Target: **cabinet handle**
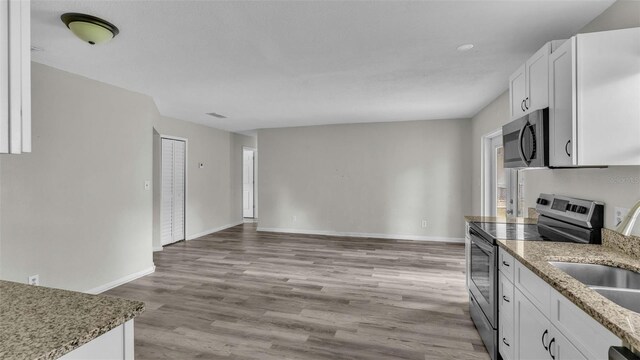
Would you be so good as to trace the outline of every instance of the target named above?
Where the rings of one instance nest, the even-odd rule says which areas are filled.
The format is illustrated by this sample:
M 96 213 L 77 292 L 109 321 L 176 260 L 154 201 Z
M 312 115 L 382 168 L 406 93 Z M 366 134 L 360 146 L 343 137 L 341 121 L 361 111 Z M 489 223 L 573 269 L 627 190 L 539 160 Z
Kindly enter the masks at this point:
M 552 349 L 551 345 L 555 342 L 555 338 L 552 338 L 549 344 L 549 348 L 548 351 L 552 359 L 555 360 L 555 355 L 552 353 Z
M 529 103 L 530 105 L 529 98 L 528 96 L 525 100 L 525 107 L 528 111 L 529 107 Z
M 545 330 L 542 335 L 542 340 L 543 348 L 544 346 L 545 350 L 546 350 L 550 349 L 548 347 L 545 343 L 545 338 L 548 333 L 548 330 Z
M 568 147 L 571 142 L 571 140 L 568 140 L 566 144 L 565 145 L 565 150 L 566 154 L 570 157 L 571 155 L 568 150 Z
M 503 342 L 506 346 L 510 347 L 510 344 L 505 340 L 507 339 L 503 337 L 502 342 L 503 340 Z
M 510 267 L 510 264 L 504 261 L 502 261 L 502 264 L 507 267 Z
M 521 109 L 524 113 L 525 110 L 524 105 L 525 107 L 524 103 L 525 105 L 525 100 L 522 100 L 521 105 Z
M 506 302 L 510 302 L 510 301 L 507 297 L 503 295 L 503 300 Z

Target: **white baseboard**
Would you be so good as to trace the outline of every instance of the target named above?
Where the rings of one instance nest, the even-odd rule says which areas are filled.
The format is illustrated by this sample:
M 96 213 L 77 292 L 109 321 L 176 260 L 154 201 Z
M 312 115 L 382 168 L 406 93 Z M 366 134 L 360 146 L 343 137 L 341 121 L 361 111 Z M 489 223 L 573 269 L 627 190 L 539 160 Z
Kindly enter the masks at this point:
M 258 227 L 257 231 L 286 233 L 305 234 L 315 235 L 336 236 L 370 238 L 404 240 L 423 241 L 439 242 L 458 243 L 464 243 L 464 238 L 456 238 L 429 236 L 411 235 L 395 234 L 373 233 L 345 232 L 318 230 L 295 229 L 279 228 L 270 228 Z
M 185 240 L 191 240 L 207 235 L 233 227 L 244 223 L 243 219 L 242 221 L 237 222 L 225 225 L 215 228 L 204 231 L 199 233 L 188 235 Z
M 93 288 L 84 292 L 91 294 L 99 294 L 103 292 L 116 287 L 137 279 L 155 272 L 155 264 L 153 266 L 138 272 L 125 276 L 121 278 L 100 286 Z
M 163 247 L 161 246 L 158 247 L 154 246 L 153 248 L 153 252 L 163 251 Z

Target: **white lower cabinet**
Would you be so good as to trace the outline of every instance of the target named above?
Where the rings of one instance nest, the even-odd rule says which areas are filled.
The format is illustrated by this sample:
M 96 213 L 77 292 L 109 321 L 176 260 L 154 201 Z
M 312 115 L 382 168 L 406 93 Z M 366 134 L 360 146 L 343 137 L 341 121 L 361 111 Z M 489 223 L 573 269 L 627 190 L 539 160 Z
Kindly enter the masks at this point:
M 515 340 L 514 344 L 515 348 L 515 358 L 523 360 L 534 360 L 551 359 L 548 348 L 551 337 L 549 333 L 550 322 L 533 304 L 520 290 L 516 290 L 515 295 L 515 327 Z
M 499 351 L 504 360 L 509 360 L 514 359 L 514 327 L 513 314 L 514 316 L 513 306 L 515 302 L 514 295 L 514 286 L 505 275 L 504 273 L 500 272 L 499 277 L 499 295 L 498 299 L 499 303 L 499 321 L 498 342 Z
M 515 358 L 523 360 L 540 360 L 544 359 L 555 360 L 577 360 L 588 359 L 574 346 L 569 342 L 533 304 L 531 301 L 518 290 L 516 290 L 515 299 L 515 349 L 516 354 Z
M 125 323 L 115 328 L 66 354 L 61 357 L 62 360 L 134 360 L 134 324 L 132 319 Z
M 622 346 L 622 341 L 535 274 L 500 248 L 500 258 L 515 265 L 515 274 L 509 275 L 509 267 L 500 268 L 499 281 L 499 351 L 504 360 L 570 360 L 607 359 L 609 346 Z

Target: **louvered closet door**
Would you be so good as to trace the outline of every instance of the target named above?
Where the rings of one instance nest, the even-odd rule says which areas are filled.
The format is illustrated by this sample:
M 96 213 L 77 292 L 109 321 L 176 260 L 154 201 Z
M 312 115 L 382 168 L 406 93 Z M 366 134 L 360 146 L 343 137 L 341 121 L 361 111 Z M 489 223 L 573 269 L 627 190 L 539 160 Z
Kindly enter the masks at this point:
M 163 246 L 181 240 L 185 238 L 184 228 L 185 204 L 185 171 L 186 143 L 182 141 L 162 138 L 162 145 L 161 198 L 161 241 Z
M 173 235 L 173 242 L 183 240 L 185 239 L 184 227 L 185 209 L 185 166 L 186 144 L 184 141 L 173 141 L 174 157 L 174 164 L 173 168 L 174 172 L 173 179 L 174 188 L 173 205 L 173 221 L 172 225 Z

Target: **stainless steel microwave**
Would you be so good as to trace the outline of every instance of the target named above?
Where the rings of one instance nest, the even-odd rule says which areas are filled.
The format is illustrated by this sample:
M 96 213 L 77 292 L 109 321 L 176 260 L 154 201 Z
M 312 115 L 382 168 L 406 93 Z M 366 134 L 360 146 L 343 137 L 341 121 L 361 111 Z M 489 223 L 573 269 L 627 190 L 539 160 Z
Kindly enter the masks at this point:
M 502 127 L 504 154 L 504 168 L 512 168 L 547 167 L 549 163 L 549 137 L 548 114 L 548 108 L 536 110 L 522 117 L 512 121 Z

